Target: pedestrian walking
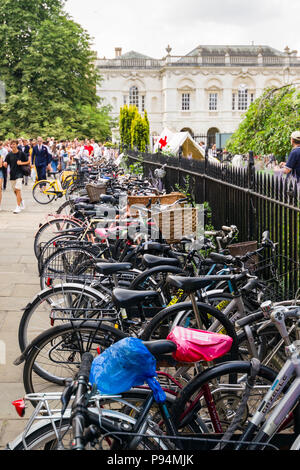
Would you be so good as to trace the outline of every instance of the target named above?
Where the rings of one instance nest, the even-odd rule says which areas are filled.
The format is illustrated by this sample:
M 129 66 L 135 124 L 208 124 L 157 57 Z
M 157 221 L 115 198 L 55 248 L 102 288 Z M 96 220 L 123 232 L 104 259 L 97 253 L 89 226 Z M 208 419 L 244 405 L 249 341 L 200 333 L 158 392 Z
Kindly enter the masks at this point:
M 27 139 L 26 139 L 23 138 L 18 140 L 18 149 L 22 151 L 29 159 L 30 157 L 30 146 L 28 143 Z M 23 177 L 23 183 L 25 183 L 25 185 L 28 185 L 28 176 L 26 175 L 24 176 Z
M 13 212 L 16 214 L 21 212 L 21 210 L 25 208 L 25 204 L 22 198 L 21 189 L 22 191 L 22 184 L 23 174 L 22 165 L 30 165 L 30 158 L 25 155 L 22 151 L 18 149 L 18 140 L 12 140 L 10 144 L 11 146 L 11 152 L 8 153 L 3 164 L 5 168 L 10 167 L 10 176 L 11 186 L 16 196 L 17 204 L 16 208 Z
M 37 137 L 37 145 L 33 146 L 32 156 L 31 154 L 32 164 L 35 166 L 37 174 L 37 179 L 38 181 L 46 179 L 46 170 L 51 171 L 51 162 L 52 158 L 47 148 L 43 143 L 42 137 Z

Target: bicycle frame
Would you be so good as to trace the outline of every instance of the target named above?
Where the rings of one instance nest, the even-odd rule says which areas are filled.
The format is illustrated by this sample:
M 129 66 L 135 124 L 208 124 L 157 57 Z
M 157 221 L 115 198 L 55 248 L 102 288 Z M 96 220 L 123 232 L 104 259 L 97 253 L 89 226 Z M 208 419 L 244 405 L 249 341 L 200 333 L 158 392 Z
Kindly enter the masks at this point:
M 293 410 L 299 401 L 300 393 L 300 353 L 299 340 L 291 343 L 287 334 L 284 318 L 280 310 L 271 314 L 272 321 L 275 323 L 283 337 L 286 346 L 287 360 L 275 379 L 273 383 L 258 407 L 239 443 L 235 448 L 238 450 L 244 447 L 244 441 L 252 441 L 256 432 L 255 443 L 250 446 L 250 449 L 256 449 L 260 443 L 267 444 L 282 425 L 286 419 L 287 415 Z M 279 402 L 274 406 L 279 396 L 289 384 L 288 389 Z M 274 408 L 270 415 L 266 421 L 266 415 L 273 406 Z

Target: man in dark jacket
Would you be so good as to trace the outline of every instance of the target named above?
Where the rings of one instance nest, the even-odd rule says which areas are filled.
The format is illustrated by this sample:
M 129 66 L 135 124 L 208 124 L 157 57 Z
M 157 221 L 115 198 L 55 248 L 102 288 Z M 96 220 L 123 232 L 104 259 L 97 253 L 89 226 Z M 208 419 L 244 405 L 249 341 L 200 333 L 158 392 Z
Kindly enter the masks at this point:
M 46 178 L 46 170 L 51 171 L 51 162 L 52 158 L 47 148 L 43 143 L 43 139 L 39 136 L 37 139 L 37 145 L 33 147 L 31 158 L 32 165 L 35 165 L 37 173 L 38 180 L 45 180 Z
M 18 149 L 24 153 L 28 158 L 29 160 L 30 154 L 30 147 L 27 140 L 23 138 L 18 140 L 20 141 L 19 142 Z M 25 181 L 25 185 L 28 185 L 28 176 L 24 176 L 23 179 L 23 184 Z

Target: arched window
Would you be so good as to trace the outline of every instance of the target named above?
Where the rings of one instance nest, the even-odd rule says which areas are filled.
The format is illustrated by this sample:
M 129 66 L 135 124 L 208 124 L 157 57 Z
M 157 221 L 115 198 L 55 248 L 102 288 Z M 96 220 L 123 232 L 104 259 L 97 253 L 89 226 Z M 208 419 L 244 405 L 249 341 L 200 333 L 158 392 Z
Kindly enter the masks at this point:
M 132 105 L 137 107 L 138 109 L 139 107 L 139 94 L 138 89 L 136 86 L 132 86 L 129 91 L 129 105 Z

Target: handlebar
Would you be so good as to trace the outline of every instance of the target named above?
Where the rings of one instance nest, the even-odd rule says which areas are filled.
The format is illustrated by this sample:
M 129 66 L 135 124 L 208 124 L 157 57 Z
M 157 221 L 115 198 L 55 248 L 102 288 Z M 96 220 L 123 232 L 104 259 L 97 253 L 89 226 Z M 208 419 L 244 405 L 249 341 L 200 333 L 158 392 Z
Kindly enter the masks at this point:
M 81 377 L 85 380 L 88 381 L 91 367 L 93 361 L 93 357 L 91 353 L 90 353 L 87 352 L 82 355 L 82 361 L 77 375 L 79 380 L 80 376 Z
M 93 357 L 91 353 L 86 352 L 82 356 L 82 360 L 77 376 L 78 385 L 75 397 L 72 408 L 72 415 L 71 419 L 72 423 L 73 438 L 72 447 L 73 450 L 84 450 L 85 445 L 84 438 L 84 433 L 86 417 L 86 395 L 88 388 L 88 383 L 91 366 L 93 361 Z

